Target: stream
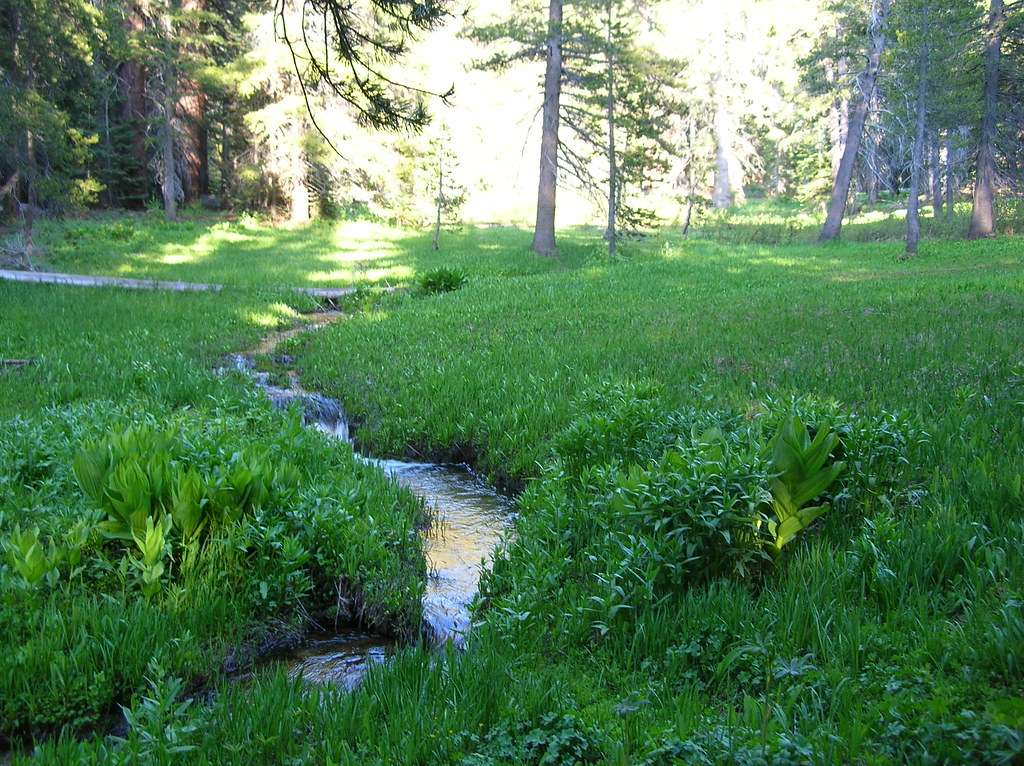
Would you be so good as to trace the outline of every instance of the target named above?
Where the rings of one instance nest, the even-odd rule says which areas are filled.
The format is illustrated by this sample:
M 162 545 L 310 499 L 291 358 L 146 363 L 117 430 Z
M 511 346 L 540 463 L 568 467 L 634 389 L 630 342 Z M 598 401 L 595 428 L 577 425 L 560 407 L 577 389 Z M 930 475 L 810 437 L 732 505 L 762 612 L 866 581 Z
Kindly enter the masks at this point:
M 431 525 L 422 533 L 429 572 L 423 599 L 423 634 L 435 646 L 450 642 L 460 647 L 470 626 L 469 607 L 477 592 L 482 565 L 487 566 L 503 533 L 511 527 L 514 518 L 512 501 L 484 483 L 464 465 L 408 462 L 361 455 L 362 459 L 375 464 L 423 500 L 431 510 Z M 343 630 L 310 635 L 299 646 L 275 659 L 287 666 L 289 674 L 316 683 L 333 683 L 348 689 L 354 688 L 372 664 L 384 662 L 400 647 L 393 639 L 357 630 Z M 282 341 L 325 325 L 341 316 L 334 312 L 310 315 L 305 325 L 271 335 L 248 354 L 234 357 L 235 367 L 251 376 L 277 407 L 286 408 L 297 402 L 303 411 L 305 424 L 352 444 L 345 412 L 337 401 L 302 389 L 295 373 L 289 373 L 288 387 L 271 385 L 268 373 L 255 371 L 251 356 L 255 354 L 272 354 Z

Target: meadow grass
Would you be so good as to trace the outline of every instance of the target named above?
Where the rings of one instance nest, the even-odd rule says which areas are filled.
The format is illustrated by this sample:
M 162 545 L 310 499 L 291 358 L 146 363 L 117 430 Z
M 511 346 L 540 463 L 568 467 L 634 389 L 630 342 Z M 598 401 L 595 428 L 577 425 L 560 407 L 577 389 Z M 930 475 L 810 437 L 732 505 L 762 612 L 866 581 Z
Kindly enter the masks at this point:
M 170 225 L 154 213 L 134 216 L 96 216 L 76 221 L 54 221 L 41 224 L 39 240 L 46 254 L 36 262 L 37 269 L 86 274 L 155 279 L 172 279 L 259 288 L 299 286 L 318 287 L 369 284 L 408 285 L 420 274 L 440 266 L 466 269 L 476 274 L 507 275 L 568 269 L 602 247 L 601 239 L 590 232 L 568 237 L 559 258 L 540 260 L 525 258 L 530 242 L 530 233 L 513 228 L 479 229 L 467 226 L 442 233 L 441 251 L 433 251 L 428 232 L 399 229 L 371 221 L 321 222 L 299 227 L 276 227 L 249 216 L 233 222 L 199 215 Z
M 682 241 L 668 232 L 627 246 L 622 259 L 604 259 L 594 233 L 568 234 L 564 259 L 549 262 L 530 255 L 523 232 L 466 231 L 465 249 L 408 255 L 406 279 L 440 265 L 461 268 L 469 281 L 453 293 L 388 296 L 329 328 L 291 341 L 306 387 L 339 397 L 358 424 L 358 440 L 376 454 L 463 458 L 507 488 L 522 488 L 519 524 L 484 583 L 477 625 L 466 652 L 440 654 L 415 648 L 372 673 L 354 694 L 308 689 L 272 670 L 186 705 L 188 686 L 246 622 L 229 618 L 232 589 L 210 599 L 209 613 L 123 596 L 132 626 L 174 619 L 174 629 L 211 637 L 204 650 L 160 649 L 164 667 L 145 668 L 137 658 L 105 704 L 125 703 L 131 724 L 121 737 L 81 737 L 82 725 L 40 722 L 30 735 L 57 734 L 23 758 L 40 762 L 637 763 L 1013 762 L 1023 756 L 1024 429 L 1024 243 L 1013 237 L 981 243 L 927 240 L 916 260 L 899 261 L 899 242 L 848 242 L 828 246 Z M 285 444 L 288 421 L 261 408 L 240 380 L 219 381 L 208 372 L 217 355 L 246 343 L 260 328 L 292 317 L 279 295 L 240 289 L 215 297 L 135 295 L 17 286 L 5 293 L 21 308 L 2 354 L 40 357 L 40 365 L 1 374 L 39 376 L 16 386 L 27 418 L 8 441 L 4 508 L 41 519 L 59 505 L 58 529 L 85 504 L 65 466 L 79 431 L 97 432 L 147 410 L 174 419 L 198 442 Z M 824 517 L 771 560 L 753 559 L 742 575 L 727 570 L 701 546 L 682 553 L 718 506 L 759 508 L 769 435 L 794 410 L 816 429 L 837 428 L 847 465 Z M 318 449 L 330 449 L 311 435 L 299 461 L 330 497 L 332 469 L 348 489 L 347 513 L 389 519 L 385 550 L 405 550 L 399 532 L 416 511 L 340 458 L 331 470 L 314 468 Z M 298 245 L 277 264 L 256 257 L 242 278 L 274 283 L 311 274 L 317 260 Z M 403 585 L 415 571 L 415 549 L 403 569 L 361 547 L 365 576 Z M 12 586 L 8 568 L 3 592 L 27 625 L 60 608 Z M 110 344 L 90 375 L 91 345 L 75 338 L 113 316 Z M 229 275 L 227 252 L 220 272 L 156 267 L 156 251 L 139 256 L 145 276 Z M 104 650 L 94 649 L 63 675 L 89 688 Z M 41 295 L 65 306 L 65 319 L 49 326 Z M 152 367 L 151 375 L 118 373 L 118 357 Z M 359 527 L 334 542 L 341 554 L 368 534 Z M 92 269 L 113 273 L 127 256 L 104 262 L 93 249 Z M 188 304 L 207 320 L 195 327 L 174 306 Z M 127 413 L 90 400 L 132 398 Z M 303 539 L 314 553 L 331 524 Z M 51 445 L 26 463 L 24 443 Z M 32 678 L 12 662 L 10 687 Z M 55 680 L 37 706 L 53 710 Z M 714 557 L 743 554 L 719 540 Z M 41 410 L 52 396 L 65 404 L 55 413 Z M 141 658 L 150 646 L 136 638 L 132 657 Z M 307 516 L 289 511 L 299 536 Z M 38 487 L 29 480 L 36 464 L 45 465 Z M 264 571 L 287 577 L 288 567 L 269 564 Z M 69 389 L 65 367 L 80 381 Z

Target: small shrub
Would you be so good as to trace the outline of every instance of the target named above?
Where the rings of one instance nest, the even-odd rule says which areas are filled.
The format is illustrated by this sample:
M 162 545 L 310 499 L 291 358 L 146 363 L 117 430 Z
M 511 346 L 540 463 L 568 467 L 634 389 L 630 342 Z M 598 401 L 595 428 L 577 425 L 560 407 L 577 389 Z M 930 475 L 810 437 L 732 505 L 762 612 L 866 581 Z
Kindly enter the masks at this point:
M 428 295 L 454 291 L 464 286 L 468 278 L 462 270 L 444 267 L 440 267 L 426 272 L 419 277 L 418 282 L 420 290 L 423 294 Z

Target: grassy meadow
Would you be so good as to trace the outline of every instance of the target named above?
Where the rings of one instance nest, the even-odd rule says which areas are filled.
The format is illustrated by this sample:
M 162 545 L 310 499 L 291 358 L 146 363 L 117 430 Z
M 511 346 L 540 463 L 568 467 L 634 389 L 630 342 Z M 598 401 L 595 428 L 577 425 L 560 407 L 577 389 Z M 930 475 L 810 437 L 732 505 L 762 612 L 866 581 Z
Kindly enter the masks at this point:
M 448 234 L 435 254 L 426 235 L 360 222 L 275 230 L 253 221 L 194 220 L 172 226 L 144 216 L 47 223 L 44 269 L 229 284 L 223 293 L 179 295 L 0 283 L 0 359 L 32 359 L 30 365 L 0 367 L 0 535 L 5 553 L 0 576 L 0 744 L 15 763 L 767 764 L 1021 762 L 1024 752 L 1024 241 L 1016 235 L 971 244 L 951 237 L 963 219 L 932 228 L 916 259 L 901 261 L 900 217 L 878 210 L 853 221 L 843 244 L 815 245 L 813 213 L 757 204 L 681 239 L 671 230 L 628 243 L 610 260 L 593 230 L 563 231 L 558 258 L 533 256 L 525 230 L 468 228 Z M 227 354 L 250 347 L 263 334 L 294 323 L 313 305 L 283 287 L 398 284 L 411 289 L 355 302 L 344 320 L 286 342 L 305 387 L 343 401 L 361 447 L 377 455 L 464 461 L 518 498 L 517 527 L 484 580 L 467 649 L 437 653 L 413 644 L 351 694 L 305 686 L 270 668 L 238 682 L 257 654 L 301 634 L 312 621 L 353 621 L 405 638 L 415 633 L 424 574 L 420 504 L 342 446 L 301 428 L 294 413 L 275 412 L 239 373 L 215 374 Z M 830 443 L 819 464 L 830 476 L 804 504 L 794 536 L 779 543 L 780 438 L 786 427 L 808 455 L 811 438 Z M 441 266 L 465 273 L 463 287 L 428 295 L 417 280 Z

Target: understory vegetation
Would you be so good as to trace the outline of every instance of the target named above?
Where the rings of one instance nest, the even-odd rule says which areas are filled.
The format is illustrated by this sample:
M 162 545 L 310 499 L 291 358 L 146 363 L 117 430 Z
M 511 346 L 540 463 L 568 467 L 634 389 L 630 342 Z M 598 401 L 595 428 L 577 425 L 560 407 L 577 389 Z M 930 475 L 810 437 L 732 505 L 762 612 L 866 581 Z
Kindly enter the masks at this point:
M 517 524 L 484 579 L 467 648 L 433 651 L 413 641 L 351 693 L 303 684 L 270 665 L 234 681 L 261 651 L 309 626 L 353 620 L 408 639 L 416 632 L 425 570 L 419 536 L 423 506 L 343 445 L 302 427 L 296 413 L 275 411 L 240 374 L 214 370 L 262 334 L 297 321 L 310 301 L 280 292 L 286 284 L 330 284 L 323 261 L 343 257 L 327 244 L 352 224 L 274 232 L 253 224 L 244 243 L 224 240 L 239 224 L 182 224 L 211 248 L 193 262 L 165 260 L 174 244 L 138 217 L 139 249 L 51 251 L 56 264 L 84 272 L 204 279 L 234 285 L 218 295 L 173 295 L 0 284 L 4 317 L 0 357 L 31 362 L 0 369 L 0 533 L 5 561 L 0 567 L 0 732 L 16 762 L 149 763 L 708 764 L 1020 762 L 1024 751 L 1024 253 L 1019 237 L 965 244 L 926 237 L 915 261 L 900 261 L 899 227 L 877 241 L 814 246 L 797 237 L 741 231 L 773 213 L 755 208 L 747 219 L 688 242 L 668 232 L 622 244 L 618 258 L 602 257 L 599 233 L 562 232 L 563 256 L 542 261 L 528 252 L 529 237 L 513 230 L 465 230 L 447 254 L 431 253 L 428 239 L 391 232 L 379 245 L 389 263 L 365 267 L 363 281 L 393 281 L 412 288 L 368 301 L 337 323 L 285 342 L 306 389 L 338 398 L 353 421 L 357 445 L 374 455 L 463 460 L 518 497 Z M 254 259 L 227 272 L 232 247 L 248 248 Z M 353 246 L 352 263 L 374 263 L 374 249 Z M 276 239 L 294 237 L 295 248 L 271 258 Z

